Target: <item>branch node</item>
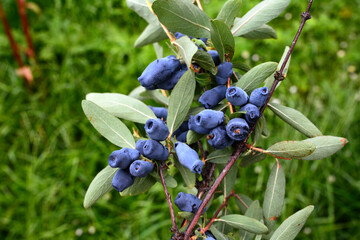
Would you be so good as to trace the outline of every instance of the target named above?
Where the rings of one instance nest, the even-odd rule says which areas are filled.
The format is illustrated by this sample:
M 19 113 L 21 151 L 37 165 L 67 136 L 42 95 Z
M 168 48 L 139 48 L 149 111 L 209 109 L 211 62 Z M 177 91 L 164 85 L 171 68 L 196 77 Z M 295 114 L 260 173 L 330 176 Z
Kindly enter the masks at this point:
M 276 71 L 274 75 L 275 79 L 278 81 L 283 81 L 285 78 L 281 71 Z
M 311 14 L 308 12 L 304 12 L 301 14 L 301 18 L 306 21 L 307 20 L 311 19 Z

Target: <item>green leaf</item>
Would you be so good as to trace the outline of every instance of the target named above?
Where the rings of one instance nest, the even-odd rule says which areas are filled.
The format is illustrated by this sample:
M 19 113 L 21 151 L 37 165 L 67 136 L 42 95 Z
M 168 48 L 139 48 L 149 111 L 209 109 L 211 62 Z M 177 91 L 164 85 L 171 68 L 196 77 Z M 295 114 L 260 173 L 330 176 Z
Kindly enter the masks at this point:
M 210 228 L 211 233 L 214 235 L 216 240 L 228 240 L 228 238 L 220 231 L 213 225 L 211 225 Z
M 197 50 L 197 51 L 193 57 L 193 61 L 194 61 L 198 64 L 204 69 L 210 72 L 211 74 L 216 75 L 217 71 L 217 70 L 215 67 L 215 65 L 212 58 L 210 54 L 205 51 L 201 50 Z
M 315 207 L 311 205 L 297 212 L 286 219 L 279 227 L 274 233 L 270 239 L 271 240 L 294 240 L 297 235 L 303 227 L 307 219 L 310 215 L 312 212 L 314 208 Z
M 112 168 L 109 166 L 107 166 L 97 174 L 90 184 L 86 192 L 83 204 L 84 208 L 88 208 L 92 205 L 108 192 L 113 189 L 112 185 L 112 181 L 113 177 L 118 169 L 119 168 Z
M 322 134 L 318 128 L 306 117 L 300 112 L 292 108 L 283 106 L 283 105 L 272 103 L 267 105 L 269 106 L 268 107 L 279 117 L 284 121 L 294 128 L 308 137 L 312 137 L 321 136 Z
M 281 214 L 282 209 L 284 204 L 285 190 L 285 176 L 284 171 L 278 160 L 272 169 L 268 180 L 263 203 L 263 210 L 265 223 L 270 232 L 274 228 L 276 220 Z
M 85 114 L 90 122 L 98 132 L 112 143 L 120 147 L 135 148 L 135 142 L 133 137 L 129 129 L 117 118 L 105 110 L 98 106 L 94 103 L 83 99 L 82 103 L 82 107 Z
M 192 173 L 189 169 L 185 167 L 175 158 L 174 159 L 175 167 L 178 169 L 184 181 L 185 186 L 186 186 L 191 189 L 195 187 L 195 173 Z
M 256 200 L 250 205 L 245 214 L 245 216 L 252 218 L 253 218 L 260 221 L 262 218 L 262 210 L 261 208 L 258 200 Z M 251 240 L 254 238 L 255 234 L 242 230 L 239 231 L 240 239 L 241 240 Z
M 194 215 L 194 213 L 188 212 L 179 212 L 177 213 L 180 218 L 183 218 L 188 220 L 191 221 Z
M 245 34 L 254 30 L 260 27 L 264 24 L 270 21 L 280 15 L 290 2 L 290 0 L 264 0 L 258 4 L 245 14 L 240 20 L 235 22 L 231 32 L 235 36 L 239 36 Z
M 237 165 L 235 163 L 230 169 L 226 176 L 225 177 L 223 181 L 223 188 L 224 196 L 227 197 L 231 192 L 232 191 L 235 184 L 238 171 Z
M 233 24 L 235 19 L 238 15 L 240 12 L 241 7 L 242 3 L 242 0 L 228 0 L 223 6 L 218 15 L 216 18 L 216 20 L 220 20 L 224 22 L 229 28 L 231 28 Z
M 197 133 L 191 130 L 189 130 L 186 137 L 186 143 L 189 145 L 195 143 L 201 138 L 204 136 L 204 135 Z
M 157 59 L 163 58 L 163 47 L 158 43 L 153 43 L 153 45 L 156 55 Z
M 201 86 L 207 86 L 211 84 L 212 78 L 211 80 L 211 75 L 208 73 L 200 73 L 195 75 L 196 82 Z
M 150 175 L 145 176 L 147 177 L 143 177 L 141 178 L 137 177 L 132 185 L 120 193 L 121 196 L 133 196 L 138 195 L 150 189 L 156 182 L 155 178 L 154 178 Z
M 157 118 L 156 117 L 152 110 L 146 105 L 142 102 L 134 98 L 130 97 L 126 95 L 114 93 L 91 93 L 86 95 L 86 100 L 90 101 L 94 103 L 110 113 L 115 116 L 121 118 L 135 122 L 141 123 L 145 123 L 149 119 Z
M 278 71 L 280 70 L 282 65 L 286 58 L 286 56 L 290 48 L 287 46 L 286 46 L 280 61 L 277 67 L 276 71 Z M 268 87 L 270 90 L 273 84 L 275 79 L 274 75 L 270 75 L 265 81 L 265 85 L 264 86 Z M 288 59 L 288 60 L 283 71 L 283 74 L 285 77 L 288 71 L 291 59 L 291 55 Z M 279 82 L 276 88 L 282 83 L 280 82 Z
M 239 207 L 242 214 L 245 214 L 249 206 L 252 204 L 253 200 L 247 196 L 242 194 L 236 194 L 238 195 L 240 199 L 236 198 L 234 199 L 236 199 L 236 203 L 238 207 Z
M 194 42 L 190 40 L 191 39 L 187 36 L 183 36 L 175 41 L 173 44 L 177 46 L 180 51 L 182 58 L 185 62 L 188 68 L 192 67 L 191 66 L 191 61 L 194 55 L 198 50 L 198 49 Z
M 297 159 L 302 158 L 309 155 L 313 152 L 315 151 L 316 147 L 315 145 L 309 142 L 299 141 L 283 141 L 275 144 L 271 146 L 266 150 L 263 152 L 271 155 L 277 158 L 284 159 Z
M 247 64 L 239 62 L 233 62 L 233 68 L 239 69 L 240 70 L 244 72 L 247 72 L 251 69 Z
M 166 186 L 170 188 L 175 188 L 177 186 L 177 182 L 173 177 L 168 174 L 166 174 L 164 178 Z M 157 180 L 156 181 L 162 184 L 160 176 L 158 173 L 152 172 L 151 175 L 153 177 Z
M 220 150 L 216 150 L 212 152 L 208 155 L 206 160 L 204 161 L 208 161 L 214 163 L 218 163 L 223 164 L 227 163 L 232 153 L 230 150 L 226 149 L 222 149 Z
M 252 233 L 259 234 L 264 234 L 268 232 L 268 228 L 262 223 L 256 219 L 241 215 L 235 214 L 228 214 L 230 215 L 223 216 L 219 219 L 214 220 L 217 221 L 221 221 L 233 227 L 238 229 L 242 229 Z
M 314 144 L 316 147 L 315 151 L 311 154 L 305 157 L 299 159 L 306 160 L 317 160 L 329 157 L 344 147 L 348 142 L 349 141 L 345 138 L 332 136 L 317 136 L 319 137 L 310 138 L 302 141 L 304 142 L 308 142 Z
M 145 87 L 139 86 L 135 88 L 127 95 L 130 97 L 135 98 L 141 101 L 143 101 L 150 98 L 149 94 L 148 96 L 147 90 L 144 88 Z
M 135 48 L 139 48 L 149 44 L 162 41 L 162 40 L 167 39 L 167 36 L 160 24 L 149 24 L 144 30 L 141 34 L 137 39 L 134 44 Z
M 183 121 L 184 121 L 194 97 L 194 95 L 196 84 L 195 77 L 193 72 L 190 68 L 180 79 L 172 91 L 170 98 L 169 104 L 167 121 L 167 125 L 171 134 L 178 128 L 179 128 Z
M 243 35 L 241 35 L 241 37 L 249 39 L 268 39 L 270 38 L 277 39 L 277 35 L 276 31 L 270 26 L 265 24 L 255 30 L 254 30 Z
M 162 93 L 157 90 L 147 90 L 148 95 L 153 99 L 158 102 L 168 106 L 169 104 L 169 98 L 163 95 Z
M 212 27 L 210 32 L 211 36 L 212 43 L 213 43 L 215 48 L 217 51 L 220 58 L 221 62 L 225 62 L 225 54 L 229 54 L 230 58 L 231 59 L 234 53 L 235 42 L 230 30 L 228 26 L 223 22 L 219 20 L 211 20 L 211 25 Z
M 129 8 L 136 12 L 138 15 L 144 19 L 149 23 L 154 23 L 158 22 L 158 21 L 156 17 L 150 10 L 147 4 L 147 1 L 145 0 L 126 0 L 126 2 Z M 149 1 L 152 2 L 154 1 Z
M 270 75 L 274 74 L 275 71 L 278 64 L 274 62 L 267 62 L 258 65 L 253 68 L 244 74 L 240 79 L 235 85 L 236 86 L 241 88 L 249 94 L 255 89 L 259 87 Z
M 249 166 L 257 162 L 263 161 L 266 157 L 267 155 L 263 153 L 254 151 L 255 152 L 250 153 L 250 154 L 243 157 L 240 163 L 240 167 L 244 167 L 244 168 Z
M 178 32 L 198 38 L 202 37 L 207 38 L 210 36 L 210 18 L 202 11 L 189 0 L 158 0 L 153 3 L 152 7 L 154 11 L 158 17 L 160 22 L 166 26 L 171 32 Z
M 190 116 L 194 116 L 199 113 L 205 109 L 204 107 L 197 107 L 193 108 L 189 109 L 189 110 L 185 119 L 187 121 L 189 120 Z

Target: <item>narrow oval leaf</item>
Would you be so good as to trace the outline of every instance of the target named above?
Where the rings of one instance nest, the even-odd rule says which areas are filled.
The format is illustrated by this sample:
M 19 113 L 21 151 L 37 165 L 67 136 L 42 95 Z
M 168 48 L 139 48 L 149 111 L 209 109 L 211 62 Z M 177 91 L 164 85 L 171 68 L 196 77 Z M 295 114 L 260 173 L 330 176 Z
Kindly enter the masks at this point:
M 284 171 L 278 160 L 273 167 L 270 174 L 267 184 L 263 205 L 263 211 L 264 215 L 265 223 L 270 232 L 275 225 L 276 220 L 281 214 L 284 202 L 285 192 L 285 176 Z
M 188 36 L 183 36 L 175 41 L 173 44 L 177 46 L 180 51 L 182 58 L 185 62 L 188 68 L 192 67 L 191 66 L 191 61 L 194 55 L 198 50 L 198 48 L 193 41 L 192 42 Z
M 149 23 L 154 23 L 158 22 L 158 21 L 155 15 L 151 12 L 149 8 L 146 0 L 126 0 L 126 2 L 129 8 L 136 12 L 138 15 L 144 19 Z
M 318 137 L 306 139 L 302 141 L 307 142 L 314 144 L 316 148 L 314 152 L 308 156 L 301 158 L 303 160 L 317 160 L 329 157 L 344 147 L 348 142 L 349 141 L 345 138 L 332 136 L 318 136 Z
M 94 103 L 107 111 L 113 115 L 117 117 L 121 118 L 135 122 L 141 123 L 145 123 L 149 119 L 156 118 L 156 117 L 152 110 L 146 105 L 142 102 L 134 98 L 130 97 L 126 95 L 114 93 L 91 93 L 86 95 L 86 100 L 90 101 Z
M 245 214 L 245 216 L 252 218 L 253 218 L 260 221 L 262 218 L 262 210 L 261 208 L 258 200 L 256 200 L 250 205 Z M 240 239 L 241 240 L 250 240 L 254 239 L 255 235 L 255 234 L 242 230 L 239 231 Z
M 211 29 L 210 33 L 212 42 L 219 55 L 221 62 L 225 62 L 225 54 L 229 54 L 230 60 L 234 54 L 234 50 L 235 44 L 234 38 L 228 26 L 223 22 L 219 20 L 212 20 L 211 23 L 212 28 Z
M 211 233 L 214 235 L 216 240 L 228 240 L 228 238 L 219 230 L 213 225 L 211 225 L 210 228 Z
M 159 42 L 163 40 L 168 38 L 166 34 L 160 24 L 149 24 L 140 35 L 137 39 L 134 44 L 135 48 L 139 48 L 156 42 Z
M 164 179 L 167 187 L 172 188 L 178 187 L 177 186 L 177 182 L 172 176 L 168 175 L 166 175 Z
M 85 114 L 90 122 L 98 132 L 112 143 L 120 147 L 135 148 L 135 142 L 133 137 L 129 129 L 117 118 L 105 110 L 98 106 L 94 103 L 83 99 L 82 103 L 82 107 Z
M 144 87 L 140 86 L 139 86 L 135 88 L 127 95 L 130 97 L 135 98 L 141 101 L 145 100 L 150 98 L 151 97 L 147 94 L 146 90 L 147 91 Z
M 197 133 L 191 130 L 189 130 L 186 137 L 186 143 L 189 145 L 195 143 L 201 138 L 204 136 L 204 135 Z
M 86 192 L 83 204 L 84 208 L 88 208 L 92 205 L 108 192 L 113 189 L 112 185 L 112 181 L 113 177 L 118 169 L 119 168 L 112 168 L 109 166 L 107 166 L 97 174 L 90 184 Z
M 242 214 L 245 214 L 249 206 L 252 204 L 253 200 L 247 196 L 242 194 L 237 194 L 238 197 L 234 198 L 236 199 L 236 203 L 238 207 L 239 207 Z
M 212 152 L 208 155 L 206 160 L 204 161 L 208 161 L 214 163 L 218 163 L 223 164 L 227 163 L 232 153 L 230 150 L 226 149 L 222 149 L 220 150 L 216 150 Z
M 223 181 L 223 189 L 224 197 L 227 197 L 231 192 L 232 191 L 235 184 L 238 171 L 237 165 L 235 163 L 230 169 L 225 177 Z M 225 165 L 224 166 L 225 168 Z
M 307 219 L 310 215 L 312 212 L 314 208 L 315 207 L 311 205 L 297 212 L 286 219 L 279 227 L 274 233 L 270 239 L 271 240 L 294 240 L 297 235 L 303 227 Z
M 167 125 L 171 134 L 178 128 L 179 128 L 183 121 L 184 121 L 194 97 L 194 95 L 196 84 L 195 77 L 193 72 L 190 68 L 180 79 L 174 88 L 171 94 L 169 104 L 167 121 Z
M 152 7 L 154 11 L 158 17 L 159 21 L 169 29 L 172 33 L 178 32 L 198 38 L 202 37 L 207 38 L 210 36 L 210 18 L 202 11 L 189 0 L 158 0 L 153 3 Z
M 275 62 L 267 62 L 258 65 L 253 68 L 244 74 L 240 79 L 235 85 L 241 88 L 249 94 L 255 89 L 259 87 L 266 79 L 274 73 L 278 64 Z
M 247 167 L 257 162 L 263 161 L 266 157 L 267 155 L 263 153 L 254 151 L 255 152 L 250 153 L 250 154 L 243 157 L 240 163 L 240 167 Z
M 121 192 L 120 193 L 121 196 L 132 196 L 140 194 L 147 191 L 148 190 L 156 183 L 156 180 L 150 175 L 145 176 L 147 177 L 138 178 L 140 177 L 135 178 L 134 183 L 128 188 Z
M 217 71 L 213 60 L 210 54 L 205 51 L 201 50 L 197 50 L 197 51 L 193 57 L 193 61 L 194 61 L 198 64 L 204 69 L 210 72 L 211 74 L 216 75 Z
M 271 146 L 266 150 L 264 150 L 264 153 L 271 155 L 277 158 L 284 159 L 299 159 L 309 155 L 313 152 L 315 151 L 316 147 L 315 145 L 309 142 L 299 141 L 282 141 L 284 142 L 279 142 Z
M 219 219 L 214 220 L 217 221 L 221 221 L 233 227 L 238 229 L 242 229 L 256 234 L 264 234 L 268 232 L 268 228 L 262 223 L 256 219 L 241 215 L 233 214 L 228 214 L 230 215 L 223 216 Z
M 189 120 L 190 116 L 194 116 L 199 113 L 205 109 L 204 107 L 197 107 L 193 108 L 189 109 L 189 110 L 185 119 L 186 121 Z
M 169 105 L 169 98 L 165 96 L 160 92 L 157 90 L 147 90 L 147 94 L 153 99 L 158 102 L 163 104 L 167 106 Z
M 241 35 L 241 37 L 249 39 L 268 39 L 270 38 L 277 39 L 277 35 L 276 31 L 270 26 L 265 24 L 255 30 L 254 30 L 243 35 Z
M 320 130 L 306 117 L 300 112 L 292 108 L 283 106 L 283 105 L 273 103 L 269 103 L 268 106 L 274 113 L 284 121 L 294 128 L 308 137 L 312 137 L 321 136 L 322 134 Z
M 238 21 L 234 23 L 232 30 L 232 34 L 235 36 L 239 36 L 245 34 L 254 30 L 260 27 L 264 24 L 270 21 L 280 15 L 290 2 L 290 0 L 264 0 L 258 4 L 249 11 Z
M 223 6 L 218 15 L 216 18 L 217 20 L 221 20 L 222 21 L 230 28 L 231 28 L 233 24 L 235 19 L 238 15 L 240 12 L 242 1 L 243 0 L 228 0 Z
M 184 181 L 185 186 L 191 189 L 195 187 L 195 173 L 192 173 L 189 169 L 185 167 L 175 158 L 174 160 L 175 164 L 175 166 L 179 171 Z

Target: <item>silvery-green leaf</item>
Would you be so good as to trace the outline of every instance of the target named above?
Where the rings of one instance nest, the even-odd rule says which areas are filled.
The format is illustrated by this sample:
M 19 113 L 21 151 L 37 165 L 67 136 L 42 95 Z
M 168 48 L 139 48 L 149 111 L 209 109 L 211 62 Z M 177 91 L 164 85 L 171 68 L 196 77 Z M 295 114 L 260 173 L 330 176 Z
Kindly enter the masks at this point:
M 130 97 L 126 95 L 115 93 L 90 93 L 86 95 L 86 100 L 90 101 L 94 103 L 107 111 L 113 115 L 117 117 L 121 118 L 135 122 L 141 123 L 145 123 L 149 119 L 157 118 L 156 117 L 152 110 L 146 105 L 142 102 L 137 99 Z
M 112 168 L 109 166 L 107 166 L 97 174 L 90 184 L 86 192 L 83 204 L 84 208 L 88 208 L 92 205 L 108 192 L 113 189 L 112 185 L 112 181 L 113 177 L 118 169 L 119 168 Z
M 175 166 L 179 171 L 184 181 L 185 186 L 187 186 L 189 188 L 194 188 L 195 186 L 195 173 L 192 173 L 189 169 L 185 167 L 175 158 L 174 160 L 175 164 Z
M 267 184 L 263 205 L 263 211 L 264 215 L 265 223 L 269 230 L 271 231 L 275 225 L 276 219 L 280 216 L 284 202 L 285 192 L 285 176 L 284 171 L 278 160 L 273 167 L 270 174 Z
M 205 51 L 201 50 L 197 50 L 197 51 L 193 57 L 193 61 L 195 61 L 201 67 L 206 70 L 210 72 L 211 74 L 216 75 L 217 71 L 213 60 L 210 54 Z
M 204 135 L 197 133 L 191 130 L 189 130 L 186 137 L 186 143 L 189 145 L 195 143 L 201 138 L 204 136 Z
M 183 36 L 175 41 L 173 44 L 179 48 L 182 58 L 185 62 L 188 68 L 192 67 L 191 66 L 191 62 L 194 55 L 198 50 L 198 48 L 193 41 L 192 42 L 188 36 Z
M 129 187 L 120 193 L 121 196 L 134 196 L 142 193 L 145 192 L 151 188 L 156 182 L 155 178 L 154 178 L 150 175 L 145 176 L 147 177 L 143 177 L 141 178 L 139 177 L 135 178 L 134 183 Z
M 187 121 L 189 120 L 190 116 L 194 116 L 196 115 L 205 109 L 204 107 L 197 107 L 193 108 L 189 109 L 189 110 L 185 119 Z
M 157 59 L 163 58 L 163 48 L 160 44 L 156 42 L 157 43 L 153 43 L 154 49 L 155 50 Z
M 257 162 L 263 161 L 266 157 L 267 155 L 263 153 L 254 151 L 255 152 L 250 153 L 250 154 L 243 157 L 240 163 L 240 167 L 247 167 Z
M 166 26 L 172 33 L 178 32 L 198 38 L 202 37 L 206 38 L 210 36 L 210 18 L 202 11 L 189 0 L 158 0 L 153 3 L 152 7 L 154 11 L 158 17 L 160 22 Z
M 315 207 L 311 205 L 297 212 L 286 219 L 279 227 L 274 233 L 270 239 L 271 240 L 294 240 L 297 235 L 303 227 L 306 221 L 312 212 L 314 208 Z
M 236 86 L 241 88 L 249 94 L 255 89 L 259 87 L 270 75 L 274 74 L 275 71 L 278 64 L 274 62 L 267 62 L 258 65 L 253 68 L 244 74 L 240 79 L 235 85 Z
M 264 234 L 268 232 L 268 228 L 262 223 L 256 219 L 241 215 L 235 214 L 230 214 L 222 217 L 214 221 L 221 221 L 233 227 L 238 229 L 242 229 L 252 233 L 259 234 Z
M 173 177 L 168 174 L 166 174 L 164 178 L 166 186 L 169 188 L 175 188 L 177 186 L 177 182 Z M 157 182 L 162 183 L 161 180 L 160 176 L 157 172 L 157 174 L 151 174 L 151 176 L 155 178 Z
M 262 210 L 261 208 L 258 200 L 256 200 L 250 205 L 245 214 L 245 216 L 252 218 L 253 218 L 260 221 L 262 218 Z M 255 236 L 255 234 L 248 232 L 244 230 L 239 230 L 240 240 L 252 240 Z
M 171 134 L 178 128 L 179 128 L 183 121 L 184 121 L 194 97 L 194 95 L 196 84 L 194 73 L 190 68 L 180 79 L 172 91 L 170 98 L 169 104 L 167 121 L 167 125 Z
M 235 184 L 238 170 L 238 168 L 236 164 L 234 164 L 230 169 L 222 182 L 223 182 L 223 192 L 225 197 L 227 197 L 231 192 L 232 191 Z
M 117 118 L 105 110 L 98 106 L 94 103 L 83 99 L 82 103 L 82 107 L 85 114 L 90 122 L 98 132 L 112 143 L 120 147 L 135 148 L 135 142 L 133 137 L 129 129 Z
M 198 84 L 203 87 L 208 85 L 211 84 L 212 80 L 211 75 L 208 73 L 198 73 L 200 74 L 196 74 L 195 78 Z
M 306 160 L 315 160 L 322 159 L 328 157 L 332 155 L 344 147 L 348 141 L 346 138 L 331 136 L 317 136 L 319 137 L 310 138 L 302 141 L 304 142 L 308 142 L 314 144 L 316 147 L 315 151 L 309 155 L 299 159 Z
M 249 39 L 268 39 L 270 38 L 277 39 L 277 35 L 276 31 L 270 26 L 265 24 L 264 25 L 254 30 L 243 35 L 241 35 L 241 37 Z
M 223 22 L 219 20 L 211 20 L 211 25 L 212 27 L 210 33 L 212 42 L 219 55 L 221 62 L 225 62 L 225 54 L 229 54 L 230 60 L 234 54 L 234 50 L 235 44 L 234 38 L 228 26 Z
M 245 14 L 239 21 L 235 21 L 234 25 L 232 29 L 232 34 L 235 36 L 239 36 L 245 34 L 254 30 L 260 27 L 264 24 L 270 21 L 280 15 L 290 2 L 290 0 L 265 0 L 262 1 Z
M 235 68 L 244 71 L 242 72 L 247 72 L 251 69 L 247 64 L 239 62 L 232 62 L 233 64 L 233 68 Z
M 149 23 L 154 23 L 158 22 L 158 21 L 155 15 L 151 12 L 149 8 L 146 0 L 126 0 L 126 2 L 129 8 L 136 12 L 138 15 L 144 19 Z M 148 1 L 151 3 L 154 1 L 152 0 Z
M 276 71 L 278 71 L 280 70 L 282 65 L 286 58 L 286 56 L 290 48 L 287 46 L 286 46 L 280 61 L 276 69 Z M 265 85 L 263 85 L 269 88 L 267 89 L 271 89 L 271 88 L 273 84 L 275 79 L 274 75 L 270 75 L 265 81 Z M 286 76 L 288 71 L 291 59 L 291 56 L 290 56 L 285 66 L 283 71 L 283 75 Z M 276 88 L 282 83 L 280 82 L 279 82 Z
M 213 225 L 211 225 L 210 228 L 211 233 L 214 235 L 216 240 L 228 240 L 228 238 L 220 231 Z
M 149 44 L 162 41 L 162 40 L 167 39 L 167 36 L 160 24 L 149 24 L 144 30 L 141 34 L 137 39 L 134 44 L 135 48 L 139 48 Z
M 239 207 L 242 214 L 245 214 L 246 211 L 251 204 L 252 204 L 253 200 L 247 196 L 243 194 L 236 194 L 238 195 L 240 199 L 236 198 L 234 199 L 236 199 L 236 203 L 238 207 Z
M 216 16 L 216 20 L 220 20 L 224 22 L 229 28 L 231 28 L 233 24 L 235 19 L 238 15 L 240 13 L 241 3 L 242 5 L 242 0 L 228 0 L 223 6 L 220 11 L 217 17 Z
M 273 103 L 269 103 L 268 106 L 274 113 L 284 121 L 294 128 L 308 137 L 312 137 L 321 136 L 322 134 L 320 130 L 306 117 L 300 112 L 292 108 L 283 106 L 283 105 Z
M 213 163 L 217 163 L 224 164 L 228 162 L 230 157 L 232 153 L 231 151 L 225 148 L 225 149 L 216 150 L 212 152 L 208 155 L 206 160 L 204 161 L 208 161 Z
M 145 100 L 150 98 L 151 97 L 147 94 L 146 90 L 147 91 L 143 86 L 139 86 L 135 88 L 127 95 L 130 97 L 135 98 L 141 101 Z
M 315 151 L 316 147 L 315 145 L 309 142 L 299 141 L 283 141 L 275 144 L 271 146 L 266 150 L 263 152 L 271 155 L 277 158 L 286 159 L 299 159 L 305 157 L 309 155 L 313 152 Z
M 168 106 L 169 104 L 169 98 L 165 96 L 160 92 L 157 90 L 147 90 L 147 94 L 153 99 L 158 102 Z

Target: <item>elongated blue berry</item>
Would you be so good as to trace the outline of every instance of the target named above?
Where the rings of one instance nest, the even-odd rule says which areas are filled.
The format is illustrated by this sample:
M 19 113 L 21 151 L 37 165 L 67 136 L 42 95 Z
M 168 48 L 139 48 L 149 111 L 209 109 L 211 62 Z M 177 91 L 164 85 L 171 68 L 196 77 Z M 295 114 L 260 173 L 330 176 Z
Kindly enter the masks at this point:
M 188 121 L 184 121 L 180 126 L 180 127 L 173 132 L 173 136 L 177 136 L 186 131 L 189 130 L 188 123 Z
M 177 141 L 186 143 L 187 139 L 187 137 L 188 131 L 184 131 L 186 132 L 183 132 L 176 137 Z
M 239 118 L 233 118 L 235 119 L 231 119 L 226 126 L 226 132 L 229 137 L 235 141 L 240 141 L 245 140 L 249 133 L 249 126 L 245 119 Z
M 133 184 L 134 180 L 134 176 L 133 178 L 126 170 L 120 169 L 115 173 L 115 174 L 112 181 L 112 185 L 117 191 L 121 192 Z
M 258 107 L 250 103 L 249 103 L 244 106 L 240 108 L 240 111 L 242 111 L 246 110 L 245 118 L 247 122 L 251 124 L 255 123 L 258 118 L 260 117 L 260 113 Z
M 131 163 L 140 157 L 140 153 L 138 150 L 134 149 L 126 148 L 122 148 L 121 150 L 117 150 L 111 153 L 108 159 L 108 161 L 109 165 L 113 168 L 118 168 L 125 169 L 129 167 Z
M 224 119 L 224 114 L 222 111 L 218 111 L 209 109 L 206 109 L 195 115 L 195 123 L 203 128 L 212 129 L 218 126 L 223 123 Z
M 162 120 L 158 119 L 148 119 L 145 124 L 145 130 L 147 134 L 150 138 L 154 140 L 161 141 L 165 140 L 169 134 L 169 131 L 167 125 Z
M 227 136 L 226 130 L 224 126 L 219 126 L 211 130 L 207 138 L 208 138 L 208 144 L 217 149 L 222 149 L 227 147 L 233 144 L 234 141 Z
M 200 174 L 202 170 L 204 163 L 200 160 L 198 155 L 197 152 L 190 147 L 186 144 L 181 142 L 176 142 L 174 146 L 175 146 L 175 150 L 178 157 L 179 162 L 184 166 L 188 168 L 191 172 Z
M 216 77 L 216 82 L 220 85 L 226 84 L 228 80 L 229 76 L 230 78 L 233 73 L 233 69 L 232 66 L 233 66 L 231 62 L 224 62 L 220 64 L 217 69 L 218 69 L 218 71 Z
M 181 64 L 179 68 L 180 69 L 175 70 L 166 80 L 162 82 L 157 85 L 157 88 L 166 90 L 170 90 L 174 88 L 177 83 L 183 75 L 187 70 L 187 68 L 186 64 Z
M 256 89 L 251 93 L 249 103 L 253 104 L 258 107 L 260 108 L 265 104 L 268 97 L 269 91 L 267 87 L 261 87 Z
M 165 121 L 166 121 L 168 112 L 167 108 L 163 107 L 153 107 L 149 105 L 148 107 L 152 110 L 157 118 L 162 119 Z
M 143 152 L 143 147 L 146 142 L 146 140 L 138 140 L 136 143 L 136 150 L 137 150 L 142 154 L 140 155 L 144 155 Z
M 200 199 L 195 196 L 191 194 L 183 193 L 185 192 L 180 192 L 176 197 L 174 201 L 175 204 L 181 211 L 188 212 L 196 213 L 199 207 L 202 202 Z
M 147 140 L 143 147 L 143 155 L 148 158 L 151 159 L 158 160 L 162 161 L 167 159 L 169 155 L 168 149 L 160 143 L 154 140 Z
M 129 170 L 131 175 L 135 177 L 144 177 L 151 173 L 154 167 L 153 163 L 149 162 L 150 161 L 136 160 L 130 166 Z
M 188 125 L 189 129 L 196 132 L 200 134 L 208 134 L 210 131 L 210 129 L 202 127 L 202 126 L 196 123 L 196 119 L 195 116 L 190 116 L 188 123 Z
M 212 57 L 213 60 L 215 64 L 215 66 L 218 66 L 221 62 L 220 58 L 217 51 L 215 50 L 209 50 L 208 52 Z
M 225 98 L 226 88 L 226 86 L 224 85 L 220 85 L 204 92 L 199 99 L 199 102 L 207 109 L 215 107 L 217 104 Z
M 248 103 L 249 97 L 247 93 L 245 91 L 238 87 L 229 87 L 226 92 L 226 99 L 233 105 L 238 106 L 242 106 Z

